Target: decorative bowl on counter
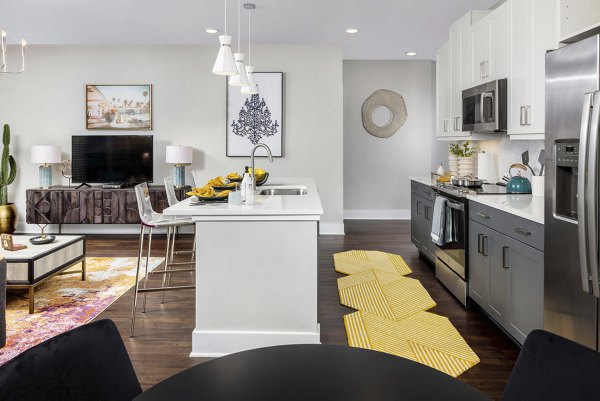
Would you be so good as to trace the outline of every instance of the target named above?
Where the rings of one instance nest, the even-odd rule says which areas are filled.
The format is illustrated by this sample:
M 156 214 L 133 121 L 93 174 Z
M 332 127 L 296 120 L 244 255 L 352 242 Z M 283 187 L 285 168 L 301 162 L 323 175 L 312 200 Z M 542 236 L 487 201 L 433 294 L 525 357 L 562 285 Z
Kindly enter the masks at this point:
M 254 178 L 256 178 L 256 185 L 259 186 L 260 186 L 266 183 L 268 179 L 269 175 L 269 174 L 267 171 L 262 177 L 258 176 Z M 260 181 L 259 179 L 260 177 Z

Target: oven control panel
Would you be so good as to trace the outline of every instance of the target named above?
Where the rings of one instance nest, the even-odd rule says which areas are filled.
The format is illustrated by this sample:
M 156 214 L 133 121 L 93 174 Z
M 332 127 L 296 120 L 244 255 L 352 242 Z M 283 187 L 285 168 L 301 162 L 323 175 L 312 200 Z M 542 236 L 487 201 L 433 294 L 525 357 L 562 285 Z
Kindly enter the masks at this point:
M 556 144 L 556 165 L 564 167 L 578 167 L 579 157 L 579 142 L 561 142 Z

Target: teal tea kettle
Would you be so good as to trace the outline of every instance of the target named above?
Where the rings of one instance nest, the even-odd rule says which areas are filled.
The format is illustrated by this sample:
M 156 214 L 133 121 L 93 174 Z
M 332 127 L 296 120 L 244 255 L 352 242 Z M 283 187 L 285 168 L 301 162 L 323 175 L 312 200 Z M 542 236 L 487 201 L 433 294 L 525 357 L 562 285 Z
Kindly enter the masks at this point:
M 525 177 L 521 176 L 521 171 L 518 171 L 518 175 L 514 176 L 512 174 L 512 168 L 518 168 L 526 172 L 528 168 L 524 165 L 519 163 L 515 163 L 510 166 L 509 170 L 509 174 L 511 178 L 507 184 L 507 193 L 512 194 L 531 194 L 532 192 L 531 182 Z

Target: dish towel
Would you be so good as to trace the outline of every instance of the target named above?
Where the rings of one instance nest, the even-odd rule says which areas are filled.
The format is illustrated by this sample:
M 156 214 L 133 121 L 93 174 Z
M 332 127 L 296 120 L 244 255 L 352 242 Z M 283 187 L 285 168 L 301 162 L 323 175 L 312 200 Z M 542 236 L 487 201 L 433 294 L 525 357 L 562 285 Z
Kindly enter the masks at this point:
M 435 199 L 432 221 L 431 238 L 434 243 L 441 246 L 445 243 L 445 235 L 447 219 L 446 213 L 447 205 L 447 198 L 438 195 Z
M 448 206 L 446 212 L 445 226 L 444 243 L 456 242 L 457 238 L 456 227 L 456 211 Z

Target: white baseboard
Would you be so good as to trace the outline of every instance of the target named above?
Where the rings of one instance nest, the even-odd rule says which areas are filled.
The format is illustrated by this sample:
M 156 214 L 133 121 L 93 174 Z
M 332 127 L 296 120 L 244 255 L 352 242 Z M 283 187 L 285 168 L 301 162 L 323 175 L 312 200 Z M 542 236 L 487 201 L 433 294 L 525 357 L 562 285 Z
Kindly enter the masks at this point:
M 338 224 L 336 223 L 320 223 L 319 226 L 319 235 L 345 235 L 344 226 L 343 222 Z
M 344 219 L 367 220 L 410 220 L 410 210 L 400 209 L 395 210 L 391 209 L 389 210 L 344 210 Z
M 270 346 L 297 344 L 320 344 L 320 328 L 317 324 L 317 332 L 293 332 L 259 331 L 209 331 L 194 329 L 192 336 L 192 351 L 189 357 L 218 357 L 237 352 Z

